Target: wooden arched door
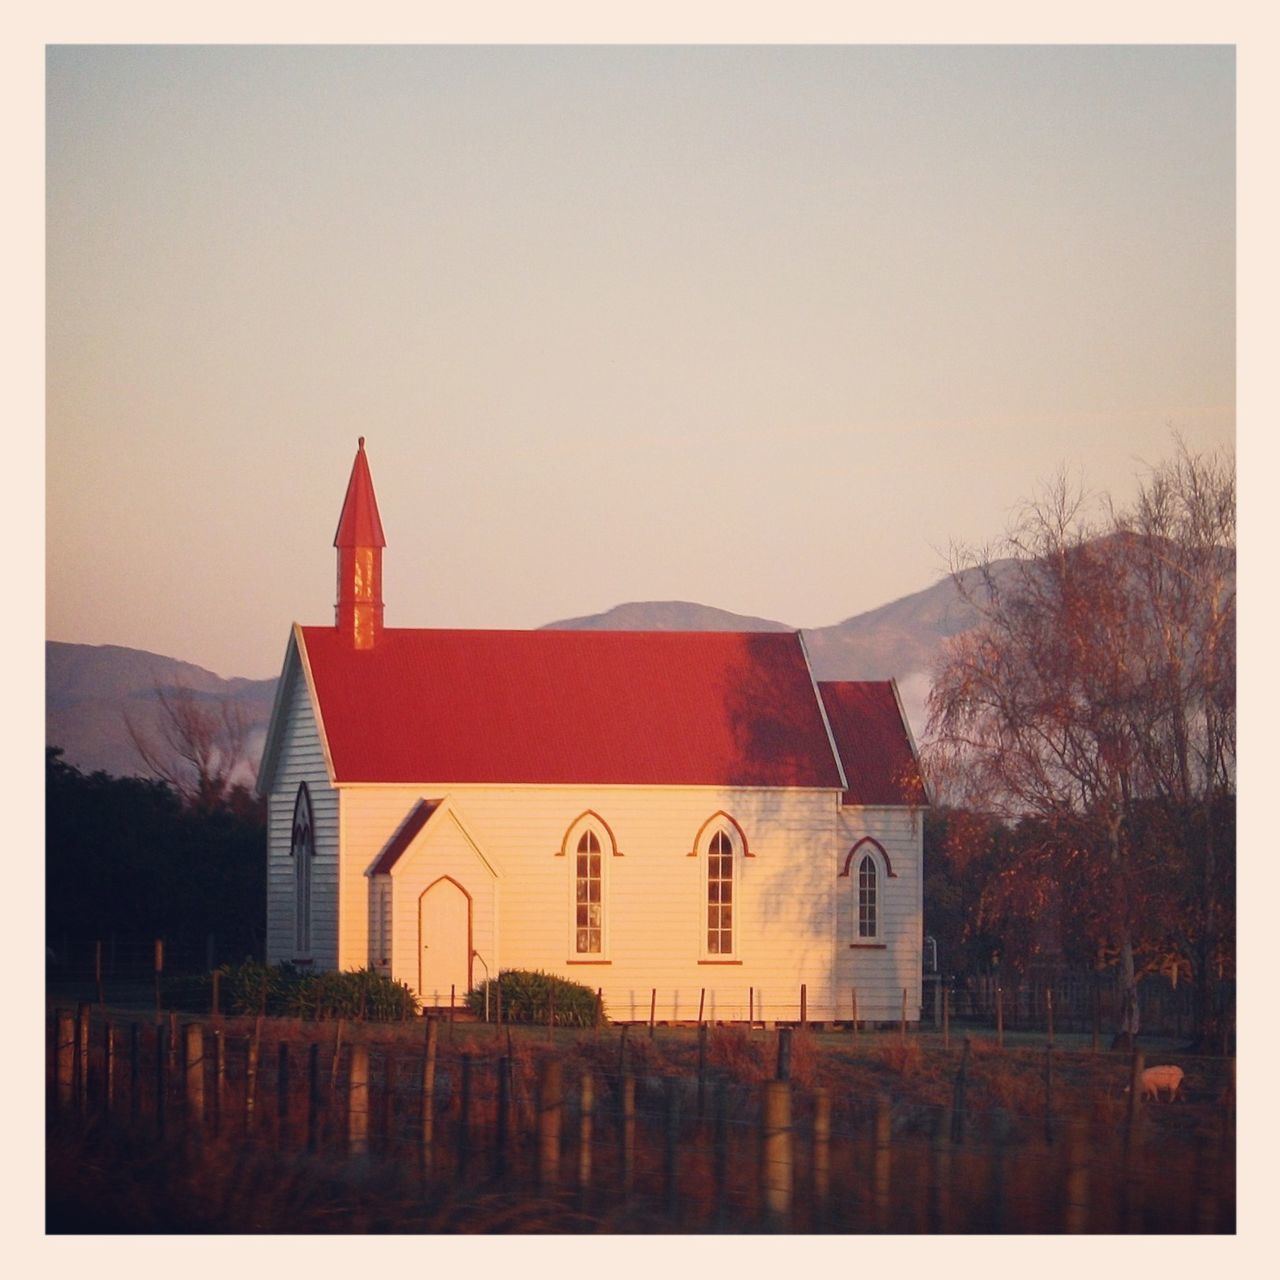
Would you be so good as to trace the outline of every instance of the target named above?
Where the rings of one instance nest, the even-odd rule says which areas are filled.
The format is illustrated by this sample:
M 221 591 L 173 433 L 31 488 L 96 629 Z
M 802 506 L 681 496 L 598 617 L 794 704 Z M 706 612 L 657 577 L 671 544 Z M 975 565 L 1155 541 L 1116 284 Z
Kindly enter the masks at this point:
M 459 883 L 447 876 L 436 880 L 425 890 L 420 899 L 419 962 L 419 993 L 425 1006 L 448 1006 L 452 987 L 459 1002 L 470 988 L 470 975 L 472 942 L 471 898 Z

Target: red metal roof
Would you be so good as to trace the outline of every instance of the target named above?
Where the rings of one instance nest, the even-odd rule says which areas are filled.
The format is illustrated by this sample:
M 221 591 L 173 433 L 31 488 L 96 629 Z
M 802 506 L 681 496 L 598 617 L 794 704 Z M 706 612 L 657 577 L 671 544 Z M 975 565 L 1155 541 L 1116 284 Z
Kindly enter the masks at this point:
M 382 547 L 386 546 L 368 464 L 364 449 L 364 437 L 359 437 L 358 450 L 353 465 L 334 542 L 334 547 Z
M 851 681 L 843 682 L 820 682 L 818 686 L 849 785 L 842 802 L 851 805 L 897 805 L 924 804 L 925 796 L 922 777 L 892 682 L 886 681 Z
M 389 873 L 393 867 L 441 804 L 441 800 L 419 800 L 401 827 L 384 848 L 369 874 L 373 875 Z
M 336 778 L 342 782 L 449 783 L 453 782 L 841 787 L 839 773 L 797 633 L 501 631 L 385 629 L 372 649 L 355 651 L 332 627 L 306 627 L 301 630 Z

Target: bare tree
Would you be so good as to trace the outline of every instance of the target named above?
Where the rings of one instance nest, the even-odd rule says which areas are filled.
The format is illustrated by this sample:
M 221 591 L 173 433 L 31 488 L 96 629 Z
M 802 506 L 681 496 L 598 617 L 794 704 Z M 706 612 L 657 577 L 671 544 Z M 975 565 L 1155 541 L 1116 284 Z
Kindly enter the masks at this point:
M 1165 801 L 1198 868 L 1198 910 L 1189 928 L 1197 990 L 1197 1026 L 1202 1039 L 1219 1040 L 1223 1013 L 1216 978 L 1228 965 L 1231 949 L 1224 925 L 1223 869 L 1218 813 L 1234 799 L 1236 768 L 1236 490 L 1234 460 L 1227 454 L 1193 455 L 1179 439 L 1174 459 L 1153 468 L 1132 510 L 1115 515 L 1116 526 L 1125 531 L 1128 567 L 1145 613 L 1142 717 L 1134 717 L 1134 731 L 1144 770 L 1145 790 Z
M 250 727 L 242 706 L 229 697 L 206 697 L 184 684 L 165 687 L 157 684 L 154 689 L 159 711 L 151 728 L 126 712 L 125 723 L 136 752 L 149 771 L 175 788 L 187 804 L 206 810 L 224 803 L 236 781 L 236 776 L 248 763 L 247 745 Z
M 1212 820 L 1192 821 L 1234 785 L 1234 468 L 1229 458 L 1192 456 L 1180 445 L 1175 461 L 1152 469 L 1132 510 L 1118 514 L 1109 503 L 1091 501 L 1061 475 L 1019 513 L 1002 549 L 1011 563 L 986 552 L 953 556 L 953 579 L 980 618 L 977 628 L 954 639 L 945 653 L 930 696 L 929 747 L 932 773 L 960 804 L 1009 818 L 1034 817 L 1066 856 L 1105 868 L 1106 892 L 1093 903 L 1090 926 L 1113 946 L 1121 967 L 1123 1004 L 1118 1031 L 1131 1036 L 1138 1030 L 1134 941 L 1158 886 L 1134 877 L 1140 825 L 1132 821 L 1138 804 L 1166 803 L 1185 816 L 1209 886 L 1215 883 Z M 1216 936 L 1214 888 L 1205 887 L 1202 935 L 1211 949 Z

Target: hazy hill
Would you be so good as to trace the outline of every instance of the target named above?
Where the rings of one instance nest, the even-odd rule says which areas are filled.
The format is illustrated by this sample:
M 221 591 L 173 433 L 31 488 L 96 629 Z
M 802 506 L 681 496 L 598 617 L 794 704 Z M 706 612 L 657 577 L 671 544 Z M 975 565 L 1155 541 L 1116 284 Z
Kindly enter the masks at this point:
M 821 680 L 897 678 L 906 712 L 917 737 L 923 732 L 930 671 L 945 637 L 959 633 L 974 624 L 974 610 L 961 600 L 950 577 L 928 588 L 827 627 L 801 629 L 816 677 Z M 603 613 L 551 623 L 545 629 L 696 630 L 793 630 L 789 624 L 746 616 L 687 602 L 633 602 L 616 606 Z
M 253 728 L 250 743 L 255 765 L 263 743 L 276 680 L 224 679 L 200 667 L 168 657 L 116 646 L 93 646 L 50 641 L 46 643 L 46 742 L 63 747 L 68 761 L 85 771 L 101 769 L 120 776 L 145 772 L 126 730 L 125 714 L 145 719 L 156 714 L 155 688 L 182 685 L 212 699 L 229 697 L 243 705 Z M 929 588 L 828 627 L 805 629 L 803 635 L 818 679 L 898 679 L 907 714 L 917 735 L 921 733 L 931 665 L 944 638 L 972 624 L 972 613 L 959 599 L 949 578 Z M 543 629 L 694 630 L 784 631 L 794 629 L 785 622 L 747 616 L 691 602 L 665 601 L 623 603 L 602 613 L 554 622 Z
M 230 698 L 244 707 L 251 728 L 250 748 L 255 764 L 262 745 L 274 695 L 276 680 L 224 679 L 198 666 L 160 655 L 118 646 L 98 646 L 46 641 L 46 743 L 63 747 L 68 762 L 87 772 L 100 769 L 118 776 L 146 773 L 126 730 L 126 713 L 143 726 L 153 723 L 157 708 L 155 689 L 183 686 L 212 699 Z
M 704 605 L 681 601 L 635 602 L 617 605 L 604 613 L 562 620 L 548 624 L 540 629 L 584 630 L 762 631 L 777 632 L 794 630 L 789 624 L 735 613 Z

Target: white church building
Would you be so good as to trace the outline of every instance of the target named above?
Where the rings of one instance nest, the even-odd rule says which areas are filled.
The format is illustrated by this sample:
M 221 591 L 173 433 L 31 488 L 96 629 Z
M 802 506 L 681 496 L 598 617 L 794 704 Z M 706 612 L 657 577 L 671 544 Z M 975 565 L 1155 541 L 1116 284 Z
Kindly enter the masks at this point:
M 920 1016 L 924 783 L 893 682 L 816 682 L 799 633 L 442 630 L 385 627 L 381 586 L 384 537 L 362 438 L 337 528 L 338 597 L 333 625 L 292 627 L 260 768 L 259 787 L 268 800 L 267 960 L 323 969 L 373 967 L 410 986 L 426 1006 L 443 1006 L 502 969 L 541 969 L 602 991 L 608 1017 L 647 1019 L 654 990 L 658 1019 L 735 1019 L 798 1019 L 802 984 L 810 1020 L 848 1019 L 856 989 L 859 1018 L 885 1019 Z

